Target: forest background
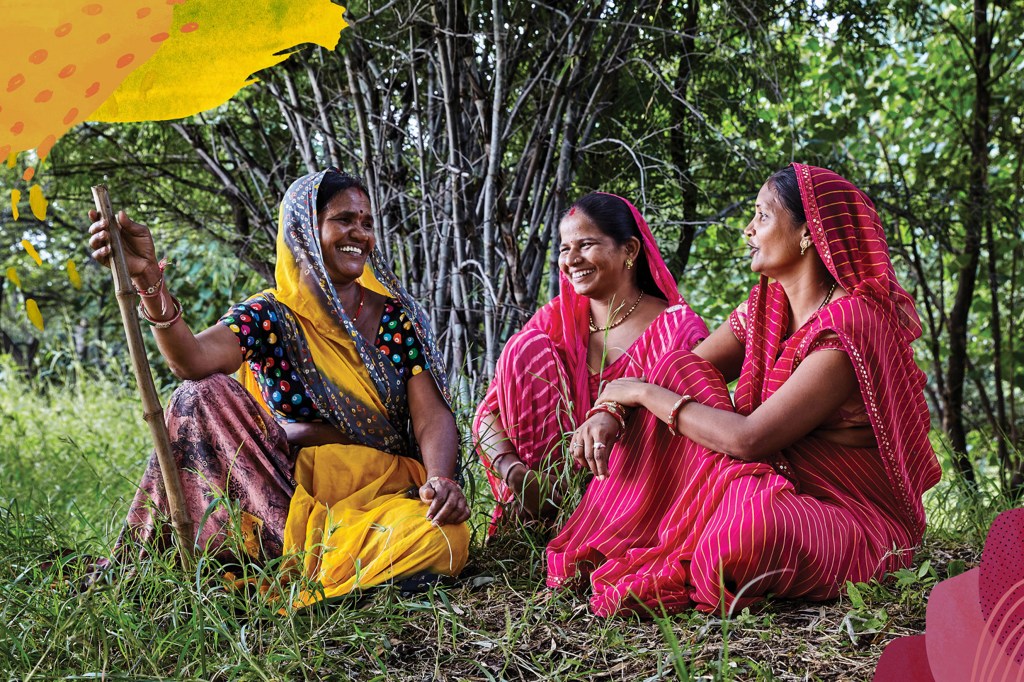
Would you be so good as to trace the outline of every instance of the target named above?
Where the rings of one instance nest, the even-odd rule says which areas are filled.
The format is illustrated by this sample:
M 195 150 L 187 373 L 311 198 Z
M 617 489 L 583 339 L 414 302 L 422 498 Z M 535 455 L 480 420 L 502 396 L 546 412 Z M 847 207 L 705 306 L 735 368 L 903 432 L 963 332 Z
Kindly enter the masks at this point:
M 558 217 L 576 197 L 596 188 L 630 197 L 646 216 L 688 301 L 714 328 L 755 284 L 742 236 L 758 188 L 770 173 L 793 160 L 832 168 L 868 191 L 882 216 L 898 276 L 917 301 L 925 329 L 915 354 L 928 376 L 927 395 L 947 476 L 1011 500 L 1022 490 L 1024 347 L 1020 327 L 1024 302 L 1024 119 L 1024 5 L 1008 0 L 967 3 L 897 0 L 668 2 L 647 0 L 562 3 L 393 0 L 349 3 L 347 27 L 336 50 L 304 48 L 217 109 L 184 120 L 129 124 L 85 123 L 71 129 L 54 148 L 40 177 L 51 203 L 46 220 L 0 214 L 0 357 L 4 384 L 23 384 L 31 401 L 77 381 L 131 386 L 123 335 L 108 273 L 88 260 L 85 233 L 92 184 L 108 185 L 116 205 L 154 229 L 159 250 L 173 262 L 167 280 L 194 331 L 212 324 L 233 303 L 266 286 L 272 278 L 278 202 L 292 179 L 330 164 L 363 175 L 370 186 L 379 228 L 378 243 L 414 295 L 426 304 L 457 387 L 457 406 L 464 419 L 484 390 L 504 341 L 557 289 Z M 39 492 L 36 478 L 19 479 L 7 465 L 0 500 L 9 514 Z M 41 331 L 26 315 L 26 300 L 36 300 L 46 325 Z M 7 430 L 20 403 L 7 394 L 0 413 Z M 23 167 L 0 167 L 0 184 L 14 187 Z M 175 381 L 157 360 L 157 379 L 166 393 Z M 27 239 L 42 257 L 37 266 L 19 243 Z M 69 281 L 69 260 L 81 275 L 80 288 Z M 145 442 L 130 456 L 142 463 Z

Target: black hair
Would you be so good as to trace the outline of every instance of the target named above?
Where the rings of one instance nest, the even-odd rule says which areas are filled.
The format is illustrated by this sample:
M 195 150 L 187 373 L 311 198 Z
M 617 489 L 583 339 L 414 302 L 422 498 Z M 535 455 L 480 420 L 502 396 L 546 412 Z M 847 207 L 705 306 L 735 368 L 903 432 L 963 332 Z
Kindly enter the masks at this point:
M 369 192 L 362 179 L 357 176 L 331 169 L 324 174 L 316 193 L 316 209 L 318 214 L 322 211 L 334 196 L 343 191 L 353 188 L 360 190 L 369 199 Z
M 775 192 L 783 205 L 789 212 L 798 226 L 802 225 L 807 221 L 799 186 L 794 166 L 790 165 L 778 171 L 768 178 L 767 183 Z
M 584 196 L 573 203 L 566 215 L 575 209 L 584 213 L 598 228 L 601 232 L 610 238 L 619 246 L 625 246 L 633 236 L 640 241 L 640 249 L 636 260 L 637 282 L 640 291 L 664 300 L 665 296 L 655 282 L 649 266 L 644 247 L 644 240 L 630 206 L 618 196 L 595 192 Z

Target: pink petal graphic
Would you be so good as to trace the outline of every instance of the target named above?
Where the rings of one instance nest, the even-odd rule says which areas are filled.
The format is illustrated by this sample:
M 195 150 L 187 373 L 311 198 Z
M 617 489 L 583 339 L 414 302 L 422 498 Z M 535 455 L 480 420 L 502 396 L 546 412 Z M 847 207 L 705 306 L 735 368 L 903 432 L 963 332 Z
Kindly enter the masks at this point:
M 880 657 L 873 680 L 873 682 L 935 682 L 929 668 L 925 639 L 925 635 L 917 635 L 898 638 L 888 644 Z
M 971 679 L 975 655 L 986 626 L 978 605 L 979 569 L 976 568 L 937 584 L 929 597 L 926 615 L 926 630 L 928 661 L 936 682 L 964 682 Z
M 995 639 L 1006 655 L 1011 657 L 1015 665 L 1020 667 L 1024 661 L 1024 626 L 1024 574 L 1024 507 L 1000 513 L 991 526 L 982 557 L 979 585 L 981 610 L 989 625 L 989 634 Z

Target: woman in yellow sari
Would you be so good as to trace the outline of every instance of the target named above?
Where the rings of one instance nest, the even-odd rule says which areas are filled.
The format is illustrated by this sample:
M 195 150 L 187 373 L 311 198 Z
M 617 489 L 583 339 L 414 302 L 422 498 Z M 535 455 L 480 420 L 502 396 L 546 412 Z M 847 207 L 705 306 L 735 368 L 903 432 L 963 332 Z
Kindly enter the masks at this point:
M 239 303 L 210 328 L 194 335 L 182 318 L 182 305 L 171 295 L 149 229 L 118 214 L 128 269 L 141 298 L 140 313 L 151 324 L 158 347 L 176 376 L 185 380 L 167 405 L 168 427 L 199 549 L 234 564 L 239 546 L 257 562 L 297 553 L 305 575 L 321 583 L 326 598 L 401 577 L 458 574 L 467 560 L 469 507 L 455 476 L 458 440 L 443 364 L 420 307 L 405 291 L 376 248 L 368 191 L 359 179 L 331 169 L 300 178 L 289 189 L 280 207 L 275 286 Z M 154 455 L 131 506 L 121 545 L 136 543 L 144 547 L 168 541 L 167 508 Z M 110 254 L 106 222 L 91 211 L 90 244 L 95 259 L 107 265 Z M 241 512 L 240 537 L 231 538 L 233 526 L 225 497 Z M 241 383 L 226 376 L 239 370 Z

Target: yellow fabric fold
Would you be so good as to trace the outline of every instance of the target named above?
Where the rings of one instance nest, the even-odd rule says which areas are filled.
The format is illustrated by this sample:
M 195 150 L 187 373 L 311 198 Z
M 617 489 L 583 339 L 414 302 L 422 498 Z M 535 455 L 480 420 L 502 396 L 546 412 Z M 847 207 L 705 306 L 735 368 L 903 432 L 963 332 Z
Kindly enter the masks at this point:
M 408 493 L 425 483 L 426 474 L 422 464 L 409 458 L 392 455 L 365 446 L 333 444 L 301 449 L 297 459 L 294 476 L 298 485 L 291 501 L 284 536 L 285 553 L 297 553 L 303 575 L 320 583 L 326 598 L 341 596 L 357 588 L 366 588 L 392 579 L 427 571 L 443 575 L 457 575 L 467 562 L 470 532 L 467 524 L 436 526 L 426 519 L 427 505 Z M 303 592 L 295 606 L 304 606 L 317 601 L 319 595 Z

